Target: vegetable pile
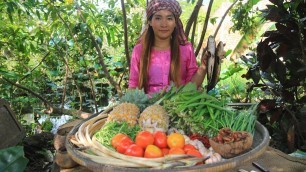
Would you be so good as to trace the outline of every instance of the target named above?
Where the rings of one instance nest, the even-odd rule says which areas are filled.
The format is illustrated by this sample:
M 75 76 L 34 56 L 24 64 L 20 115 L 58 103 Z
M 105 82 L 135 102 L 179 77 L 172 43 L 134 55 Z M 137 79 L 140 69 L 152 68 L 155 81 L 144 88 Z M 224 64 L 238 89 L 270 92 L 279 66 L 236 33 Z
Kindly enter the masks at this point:
M 256 119 L 254 115 L 255 107 L 248 110 L 240 111 L 231 108 L 227 106 L 225 100 L 219 100 L 203 92 L 197 91 L 196 86 L 190 83 L 179 88 L 173 87 L 165 94 L 155 95 L 150 99 L 146 99 L 142 90 L 133 90 L 124 96 L 122 100 L 130 100 L 128 101 L 120 101 L 117 105 L 101 114 L 83 123 L 80 127 L 74 138 L 70 140 L 75 145 L 83 149 L 77 150 L 80 154 L 93 161 L 98 163 L 123 167 L 146 168 L 165 168 L 182 167 L 215 163 L 221 161 L 225 158 L 236 156 L 251 147 L 240 149 L 241 145 L 248 146 L 252 144 L 252 134 L 254 130 Z
M 158 131 L 153 134 L 148 131 L 139 131 L 134 141 L 127 135 L 120 133 L 116 134 L 112 139 L 112 145 L 116 150 L 118 152 L 126 155 L 138 157 L 153 158 L 158 158 L 173 154 L 174 155 L 183 155 L 185 154 L 195 156 L 200 158 L 204 157 L 202 155 L 196 147 L 190 144 L 185 144 L 185 139 L 183 135 L 179 133 L 173 133 L 168 136 L 164 132 Z
M 94 135 L 97 130 L 103 130 L 104 128 L 106 114 L 101 114 L 89 120 L 84 122 L 78 129 L 74 136 L 70 140 L 71 144 L 72 143 L 79 148 L 74 151 L 79 155 L 81 155 L 85 158 L 97 163 L 107 165 L 122 167 L 145 168 L 151 168 L 158 169 L 165 168 L 193 166 L 200 162 L 207 159 L 208 157 L 199 158 L 192 155 L 184 154 L 172 154 L 168 153 L 167 155 L 160 157 L 154 157 L 158 151 L 156 151 L 157 146 L 153 144 L 146 145 L 146 139 L 142 137 L 138 138 L 137 139 L 137 135 L 143 132 L 141 131 L 136 135 L 135 141 L 132 140 L 130 136 L 126 137 L 117 136 L 117 134 L 113 137 L 111 143 L 116 147 L 116 151 L 113 150 L 100 143 Z M 147 150 L 147 157 L 139 157 L 141 153 L 141 150 Z M 117 147 L 121 144 L 123 149 Z M 123 145 L 120 140 L 125 140 Z M 148 156 L 152 156 L 152 158 L 147 158 Z M 138 146 L 135 146 L 137 142 Z M 138 154 L 138 156 L 134 155 Z M 140 150 L 139 145 L 141 148 Z
M 220 129 L 227 127 L 233 130 L 238 131 L 247 131 L 253 134 L 256 120 L 255 113 L 255 108 L 253 107 L 248 110 L 239 111 L 231 108 L 227 106 L 225 100 L 219 100 L 211 96 L 204 92 L 197 91 L 196 87 L 193 83 L 189 83 L 179 88 L 173 87 L 170 90 L 162 99 L 156 102 L 162 104 L 169 114 L 170 118 L 170 125 L 179 129 L 183 130 L 189 134 L 192 133 L 197 133 L 211 137 L 217 134 Z

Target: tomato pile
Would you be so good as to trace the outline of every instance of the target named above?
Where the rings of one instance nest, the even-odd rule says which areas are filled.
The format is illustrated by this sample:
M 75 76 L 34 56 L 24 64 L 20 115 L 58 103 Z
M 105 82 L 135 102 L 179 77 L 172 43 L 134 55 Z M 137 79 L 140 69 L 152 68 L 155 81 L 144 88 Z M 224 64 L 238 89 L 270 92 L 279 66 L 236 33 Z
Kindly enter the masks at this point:
M 130 156 L 149 158 L 157 158 L 162 157 L 169 154 L 185 154 L 192 155 L 198 157 L 202 157 L 202 155 L 196 147 L 190 144 L 185 144 L 185 139 L 183 135 L 179 133 L 173 133 L 167 136 L 166 133 L 159 131 L 152 133 L 148 131 L 141 131 L 137 133 L 134 141 L 126 134 L 119 133 L 114 136 L 111 141 L 113 148 L 118 152 Z

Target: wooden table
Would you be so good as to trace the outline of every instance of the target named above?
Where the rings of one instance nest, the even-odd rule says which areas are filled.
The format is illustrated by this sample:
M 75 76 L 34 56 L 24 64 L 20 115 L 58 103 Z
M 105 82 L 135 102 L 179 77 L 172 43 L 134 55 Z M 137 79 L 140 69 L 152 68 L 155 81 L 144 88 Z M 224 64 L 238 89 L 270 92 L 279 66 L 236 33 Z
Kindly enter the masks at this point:
M 243 172 L 243 170 L 248 171 L 264 171 L 257 168 L 251 163 L 255 162 L 262 166 L 263 167 L 267 170 L 271 172 L 306 172 L 306 158 L 298 158 L 290 156 L 278 150 L 271 147 L 268 147 L 266 151 L 262 155 L 255 159 L 251 161 L 243 163 L 244 164 L 239 165 L 234 169 L 230 171 L 239 171 Z

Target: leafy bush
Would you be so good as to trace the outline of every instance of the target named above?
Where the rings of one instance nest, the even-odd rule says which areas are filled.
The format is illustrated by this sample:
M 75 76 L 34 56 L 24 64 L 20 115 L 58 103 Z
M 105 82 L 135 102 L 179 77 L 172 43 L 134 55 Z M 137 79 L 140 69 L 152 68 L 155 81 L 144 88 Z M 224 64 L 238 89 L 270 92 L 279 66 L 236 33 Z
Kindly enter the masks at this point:
M 250 67 L 244 77 L 247 79 L 252 79 L 253 83 L 248 86 L 250 92 L 255 88 L 259 88 L 267 95 L 260 101 L 260 109 L 259 120 L 266 125 L 269 130 L 271 135 L 275 142 L 281 142 L 280 146 L 287 142 L 287 148 L 279 148 L 285 152 L 291 152 L 298 148 L 305 148 L 306 136 L 302 134 L 302 127 L 299 123 L 302 117 L 298 115 L 306 102 L 305 90 L 306 86 L 305 82 L 306 78 L 306 57 L 305 53 L 306 42 L 305 38 L 306 34 L 305 23 L 305 15 L 306 1 L 295 1 L 269 0 L 272 4 L 262 11 L 262 16 L 267 20 L 275 22 L 275 30 L 266 31 L 263 36 L 265 38 L 258 44 L 256 54 L 251 54 L 251 59 L 244 56 L 242 58 Z
M 223 99 L 227 99 L 228 102 L 237 103 L 243 103 L 258 102 L 260 96 L 261 98 L 263 94 L 259 91 L 253 90 L 253 92 L 251 93 L 247 91 L 249 83 L 247 79 L 241 77 L 246 71 L 247 70 L 244 64 L 240 61 L 236 62 L 236 63 L 224 60 L 222 64 L 222 70 L 220 76 L 219 81 L 215 88 L 208 93 L 217 97 L 223 97 Z

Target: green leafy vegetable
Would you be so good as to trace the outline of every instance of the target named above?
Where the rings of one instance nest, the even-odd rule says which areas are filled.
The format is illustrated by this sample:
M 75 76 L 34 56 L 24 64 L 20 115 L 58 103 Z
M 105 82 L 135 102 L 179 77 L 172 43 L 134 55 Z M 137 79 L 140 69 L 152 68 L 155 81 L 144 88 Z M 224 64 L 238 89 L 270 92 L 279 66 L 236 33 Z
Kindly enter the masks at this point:
M 128 135 L 132 140 L 136 140 L 135 139 L 137 132 L 141 130 L 139 126 L 137 125 L 133 126 L 129 126 L 127 122 L 121 122 L 121 123 L 114 121 L 108 121 L 110 122 L 106 122 L 102 128 L 94 134 L 94 138 L 95 136 L 97 140 L 98 141 L 105 146 L 111 149 L 113 149 L 112 145 L 111 144 L 111 140 L 116 134 L 121 133 Z

